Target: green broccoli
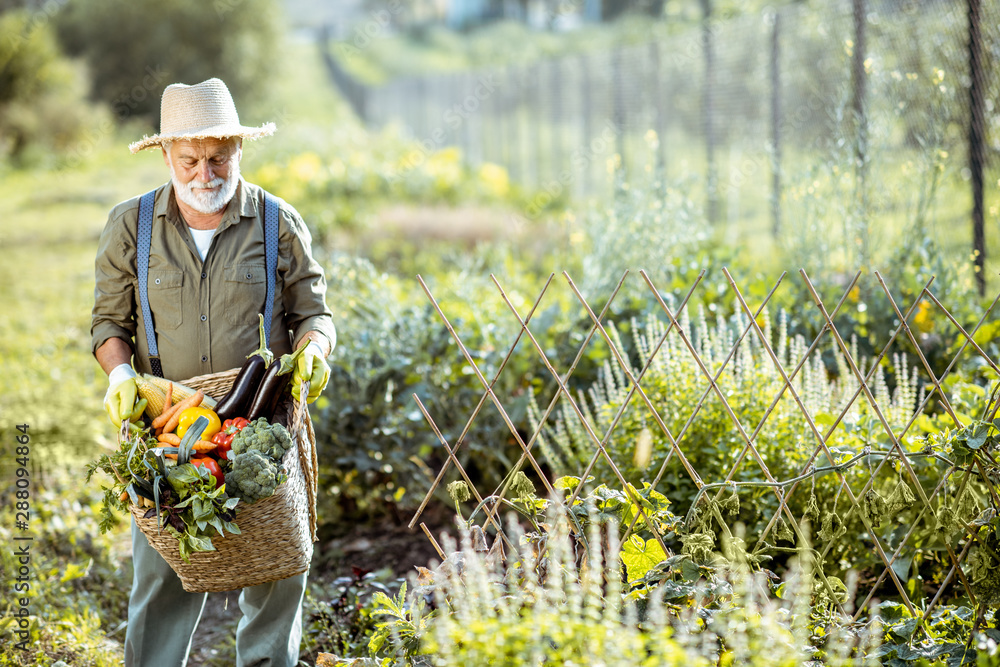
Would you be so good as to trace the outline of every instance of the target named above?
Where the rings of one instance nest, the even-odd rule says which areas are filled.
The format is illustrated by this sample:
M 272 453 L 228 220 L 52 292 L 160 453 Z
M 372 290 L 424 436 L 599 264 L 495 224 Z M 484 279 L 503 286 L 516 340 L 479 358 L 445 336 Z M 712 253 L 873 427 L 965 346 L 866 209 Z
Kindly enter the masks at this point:
M 231 471 L 225 475 L 227 492 L 230 496 L 238 495 L 244 503 L 250 504 L 273 495 L 278 485 L 286 481 L 287 476 L 275 462 L 265 454 L 256 450 L 248 450 L 237 456 L 233 462 Z
M 232 440 L 231 447 L 235 458 L 247 451 L 259 451 L 279 463 L 284 455 L 293 445 L 291 437 L 286 429 L 281 424 L 269 424 L 266 419 L 260 418 L 252 422 L 237 433 Z

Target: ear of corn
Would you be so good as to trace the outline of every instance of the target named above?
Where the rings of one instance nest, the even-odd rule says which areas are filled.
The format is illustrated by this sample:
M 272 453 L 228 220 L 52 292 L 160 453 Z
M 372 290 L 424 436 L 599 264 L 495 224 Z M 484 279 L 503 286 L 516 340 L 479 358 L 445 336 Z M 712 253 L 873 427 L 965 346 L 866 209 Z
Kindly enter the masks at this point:
M 136 383 L 139 395 L 147 400 L 145 413 L 152 418 L 159 416 L 164 410 L 166 397 L 165 392 L 147 379 L 145 375 L 141 375 L 136 378 Z
M 147 382 L 159 390 L 164 400 L 167 387 L 172 384 L 173 388 L 172 399 L 172 403 L 175 404 L 193 395 L 197 391 L 182 384 L 148 374 L 142 374 L 142 378 Z M 213 409 L 217 406 L 217 401 L 206 394 L 202 401 L 202 405 Z

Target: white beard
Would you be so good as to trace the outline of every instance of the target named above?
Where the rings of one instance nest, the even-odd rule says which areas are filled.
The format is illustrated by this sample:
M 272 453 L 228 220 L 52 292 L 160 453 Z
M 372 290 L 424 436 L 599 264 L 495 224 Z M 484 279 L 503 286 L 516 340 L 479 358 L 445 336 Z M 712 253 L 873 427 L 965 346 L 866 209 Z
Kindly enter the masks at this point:
M 176 196 L 184 203 L 200 213 L 207 214 L 213 214 L 223 209 L 227 205 L 234 195 L 238 185 L 240 174 L 238 160 L 231 160 L 227 178 L 218 177 L 206 183 L 194 179 L 186 184 L 181 184 L 178 180 L 172 163 L 170 164 L 171 178 Z M 219 188 L 211 192 L 205 188 Z

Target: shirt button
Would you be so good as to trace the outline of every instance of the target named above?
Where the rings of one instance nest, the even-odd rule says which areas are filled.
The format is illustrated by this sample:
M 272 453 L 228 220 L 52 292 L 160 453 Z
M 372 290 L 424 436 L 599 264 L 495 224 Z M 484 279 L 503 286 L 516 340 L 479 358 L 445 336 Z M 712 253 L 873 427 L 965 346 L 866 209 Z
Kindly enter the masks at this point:
M 248 280 L 252 278 L 252 274 L 251 273 L 247 273 L 246 275 L 246 279 L 248 279 Z
M 203 362 L 207 362 L 207 356 L 202 355 L 201 360 Z
M 201 277 L 202 279 L 206 279 L 207 277 L 207 273 L 203 272 L 202 271 Z
M 201 321 L 203 321 L 203 322 L 207 320 L 207 316 L 205 315 L 201 315 Z

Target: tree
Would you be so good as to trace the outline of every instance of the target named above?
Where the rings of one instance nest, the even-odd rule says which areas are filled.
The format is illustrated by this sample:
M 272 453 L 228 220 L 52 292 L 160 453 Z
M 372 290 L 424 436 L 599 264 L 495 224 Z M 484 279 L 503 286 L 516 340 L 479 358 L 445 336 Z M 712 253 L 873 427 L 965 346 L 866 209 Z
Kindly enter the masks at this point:
M 71 146 L 97 111 L 86 102 L 86 76 L 81 67 L 67 60 L 60 52 L 47 16 L 19 9 L 0 12 L 0 158 L 9 157 L 19 163 L 31 147 L 53 151 L 61 150 Z
M 67 52 L 85 57 L 93 72 L 93 96 L 108 104 L 118 118 L 141 116 L 153 120 L 158 117 L 160 95 L 165 86 L 175 82 L 193 84 L 215 76 L 224 80 L 235 98 L 238 109 L 246 109 L 267 96 L 267 89 L 276 64 L 275 52 L 280 35 L 280 15 L 274 0 L 177 0 L 167 3 L 156 0 L 91 0 L 85 3 L 69 3 L 57 18 L 58 35 Z

